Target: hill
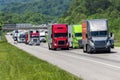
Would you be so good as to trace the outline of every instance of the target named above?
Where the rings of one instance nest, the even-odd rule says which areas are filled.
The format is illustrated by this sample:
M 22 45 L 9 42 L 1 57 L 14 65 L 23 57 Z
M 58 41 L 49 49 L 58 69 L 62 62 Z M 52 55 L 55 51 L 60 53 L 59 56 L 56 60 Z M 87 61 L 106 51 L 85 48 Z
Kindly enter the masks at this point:
M 31 0 L 0 0 L 0 9 L 1 11 L 4 7 L 5 9 L 5 6 L 9 5 L 7 4 L 16 3 L 23 3 L 33 1 Z
M 3 23 L 26 23 L 39 24 L 48 23 L 55 20 L 57 18 L 69 9 L 70 3 L 71 5 L 72 0 L 0 0 L 0 6 L 2 10 L 1 9 L 0 15 L 0 19 L 2 22 Z
M 22 13 L 31 12 L 35 12 L 47 15 L 54 16 L 59 16 L 65 12 L 65 11 L 69 9 L 70 3 L 73 1 L 71 0 L 33 0 L 35 1 L 31 0 L 12 0 L 7 2 L 7 0 L 5 1 L 6 0 L 0 0 L 4 2 L 0 2 L 3 4 L 7 4 L 6 7 L 5 5 L 3 9 L 2 7 L 2 11 L 5 12 L 9 12 L 13 13 L 11 12 L 17 13 L 24 14 Z

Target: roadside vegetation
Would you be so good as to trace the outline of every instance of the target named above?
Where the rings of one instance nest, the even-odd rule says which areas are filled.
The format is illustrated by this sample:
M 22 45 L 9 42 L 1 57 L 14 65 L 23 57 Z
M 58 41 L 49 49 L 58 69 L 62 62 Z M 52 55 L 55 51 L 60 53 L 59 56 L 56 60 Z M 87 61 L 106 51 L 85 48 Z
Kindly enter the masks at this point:
M 36 58 L 33 56 L 29 54 L 28 53 L 21 50 L 16 47 L 13 46 L 6 42 L 5 38 L 1 41 L 0 42 L 0 80 L 81 80 L 81 79 L 69 73 L 58 68 L 58 67 L 41 60 Z
M 114 44 L 116 47 L 120 47 L 120 41 L 116 41 Z

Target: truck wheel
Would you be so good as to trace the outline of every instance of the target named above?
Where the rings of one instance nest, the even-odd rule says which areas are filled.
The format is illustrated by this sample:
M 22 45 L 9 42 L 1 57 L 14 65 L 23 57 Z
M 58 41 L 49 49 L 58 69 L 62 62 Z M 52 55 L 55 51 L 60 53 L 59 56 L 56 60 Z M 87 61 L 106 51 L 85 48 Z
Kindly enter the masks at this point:
M 51 50 L 49 43 L 48 44 L 49 50 Z
M 91 50 L 89 45 L 87 45 L 86 49 L 87 47 L 86 51 L 87 49 L 87 53 L 91 53 Z
M 107 51 L 109 54 L 111 52 L 111 48 L 108 48 Z
M 84 46 L 83 47 L 83 52 L 86 53 L 86 50 Z
M 53 50 L 56 50 L 56 48 L 53 48 Z
M 69 48 L 64 48 L 67 50 L 69 50 Z

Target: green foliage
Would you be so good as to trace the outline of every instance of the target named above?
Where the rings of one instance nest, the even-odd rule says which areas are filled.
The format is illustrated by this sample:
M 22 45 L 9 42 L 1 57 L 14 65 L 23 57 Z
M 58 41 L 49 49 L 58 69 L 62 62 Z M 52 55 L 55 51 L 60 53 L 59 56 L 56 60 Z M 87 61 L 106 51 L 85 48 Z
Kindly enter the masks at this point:
M 13 3 L 7 4 L 5 8 L 2 9 L 3 12 L 10 12 L 14 13 L 12 12 L 22 14 L 28 12 L 34 12 L 37 13 L 35 12 L 39 13 L 52 16 L 60 16 L 62 14 L 68 9 L 71 2 L 71 0 L 39 0 L 31 1 L 33 0 L 30 1 L 26 0 L 28 1 L 22 0 L 20 0 L 16 1 L 13 0 L 12 3 L 13 1 L 15 2 Z M 22 2 L 25 1 L 24 3 L 20 3 L 20 1 Z
M 115 40 L 120 40 L 120 33 L 119 35 L 120 29 L 120 23 L 119 25 L 120 19 L 120 0 L 74 0 L 69 10 L 70 11 L 67 11 L 62 17 L 61 15 L 59 22 L 60 20 L 60 23 L 76 24 L 80 23 L 84 20 L 91 19 L 99 19 L 103 18 L 108 19 L 109 27 L 111 33 L 112 31 L 115 35 Z
M 23 51 L 9 44 L 8 44 L 6 40 L 2 40 L 1 42 L 0 40 L 0 80 L 82 80 L 69 73 L 60 69 L 57 67 L 44 61 L 34 57 Z
M 27 23 L 38 24 L 42 24 L 52 22 L 58 22 L 57 19 L 60 15 L 61 15 L 68 9 L 70 4 L 72 0 L 0 0 L 0 6 L 2 6 L 2 12 L 0 14 L 0 18 L 3 22 L 4 23 Z
M 41 24 L 50 22 L 53 18 L 54 17 L 52 17 L 38 13 L 30 12 L 28 12 L 24 14 L 8 13 L 0 13 L 0 17 L 4 24 L 5 23 L 26 23 L 37 24 Z

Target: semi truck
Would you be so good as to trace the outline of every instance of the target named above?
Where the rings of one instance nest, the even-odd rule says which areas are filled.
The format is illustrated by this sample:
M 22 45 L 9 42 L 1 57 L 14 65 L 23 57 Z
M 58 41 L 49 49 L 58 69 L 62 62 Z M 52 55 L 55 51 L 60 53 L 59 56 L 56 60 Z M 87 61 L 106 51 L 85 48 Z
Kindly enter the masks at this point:
M 18 30 L 14 30 L 12 34 L 13 40 L 16 41 L 17 41 L 17 37 L 19 32 Z
M 66 24 L 52 24 L 48 26 L 48 43 L 49 51 L 51 49 L 56 50 L 58 48 L 65 49 L 69 49 L 68 36 L 68 25 Z
M 114 48 L 113 42 L 114 40 L 112 39 L 111 41 L 112 36 L 114 35 L 110 34 L 112 35 L 109 35 L 108 26 L 108 20 L 106 19 L 95 19 L 91 20 L 87 20 L 82 22 L 82 37 L 83 51 L 89 53 L 90 53 L 98 51 L 104 51 L 111 52 L 111 48 Z
M 39 39 L 40 37 L 40 42 L 46 42 L 46 35 L 45 31 L 41 32 L 40 31 L 40 36 Z
M 33 45 L 40 45 L 39 35 L 39 31 L 37 30 L 30 30 L 26 32 L 25 38 L 26 44 Z
M 71 25 L 69 26 L 68 27 L 68 32 L 69 40 L 68 38 L 69 44 L 69 46 L 73 48 L 77 48 L 82 47 L 81 43 L 79 46 L 78 42 L 82 41 L 82 25 Z
M 17 36 L 17 42 L 20 43 L 25 43 L 25 32 L 19 32 Z

